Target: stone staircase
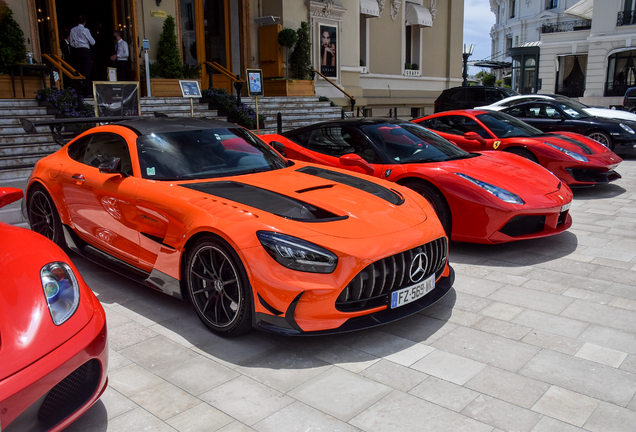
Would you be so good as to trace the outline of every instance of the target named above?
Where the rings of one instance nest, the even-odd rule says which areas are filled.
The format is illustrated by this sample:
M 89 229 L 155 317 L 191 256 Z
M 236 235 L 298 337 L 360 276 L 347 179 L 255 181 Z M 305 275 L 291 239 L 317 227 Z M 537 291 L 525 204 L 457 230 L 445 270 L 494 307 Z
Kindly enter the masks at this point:
M 53 119 L 54 115 L 48 115 L 45 107 L 38 107 L 36 100 L 0 99 L 0 187 L 17 187 L 23 189 L 35 163 L 41 158 L 58 150 L 60 146 L 54 142 L 48 127 L 39 127 L 36 134 L 29 135 L 24 132 L 20 121 L 23 117 L 33 121 Z M 331 107 L 329 101 L 319 101 L 317 97 L 258 97 L 259 113 L 266 116 L 266 126 L 258 132 L 263 133 L 277 133 L 277 113 L 281 113 L 283 131 L 289 130 L 322 121 L 341 119 L 341 107 Z M 191 114 L 190 100 L 182 98 L 142 98 L 140 102 L 142 116 L 153 116 L 155 112 L 165 114 L 172 117 L 185 117 Z M 0 221 L 15 224 L 24 224 L 20 211 L 20 202 L 10 205 L 0 210 Z M 208 103 L 199 103 L 195 98 L 193 105 L 194 116 L 225 120 L 225 117 L 219 117 L 217 111 L 208 109 Z M 255 108 L 255 98 L 241 98 L 244 103 Z M 87 98 L 86 103 L 94 104 L 93 100 Z M 67 134 L 70 139 L 73 134 Z

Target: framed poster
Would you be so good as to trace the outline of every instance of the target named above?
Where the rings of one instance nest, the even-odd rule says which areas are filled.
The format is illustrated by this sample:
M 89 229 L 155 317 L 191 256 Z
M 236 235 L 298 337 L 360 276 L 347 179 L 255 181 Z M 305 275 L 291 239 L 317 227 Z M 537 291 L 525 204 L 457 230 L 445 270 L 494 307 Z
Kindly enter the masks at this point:
M 327 77 L 332 78 L 337 78 L 337 66 L 338 62 L 337 55 L 337 41 L 338 27 L 334 25 L 319 24 L 319 42 L 320 50 L 319 52 L 320 72 Z
M 179 82 L 183 97 L 186 98 L 199 98 L 202 96 L 198 81 L 192 81 L 180 80 Z
M 112 67 L 108 67 L 107 69 L 108 75 L 108 81 L 113 82 L 117 81 L 117 69 Z
M 246 74 L 248 82 L 248 96 L 264 96 L 263 82 L 262 69 L 247 69 Z
M 95 100 L 95 117 L 101 117 L 124 116 L 139 116 L 141 111 L 140 106 L 140 101 L 139 82 L 135 82 L 121 81 L 117 82 L 103 81 L 93 81 L 93 92 Z

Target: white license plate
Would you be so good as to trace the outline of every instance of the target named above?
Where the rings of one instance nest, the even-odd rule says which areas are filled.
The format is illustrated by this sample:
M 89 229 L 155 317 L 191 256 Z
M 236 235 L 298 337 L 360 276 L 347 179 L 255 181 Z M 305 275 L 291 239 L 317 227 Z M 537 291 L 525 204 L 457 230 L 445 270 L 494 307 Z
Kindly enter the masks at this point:
M 425 280 L 412 286 L 401 289 L 392 293 L 391 302 L 391 308 L 393 309 L 415 301 L 427 294 L 435 287 L 435 273 Z
M 563 212 L 569 210 L 571 206 L 571 202 L 566 204 L 561 207 L 561 212 Z

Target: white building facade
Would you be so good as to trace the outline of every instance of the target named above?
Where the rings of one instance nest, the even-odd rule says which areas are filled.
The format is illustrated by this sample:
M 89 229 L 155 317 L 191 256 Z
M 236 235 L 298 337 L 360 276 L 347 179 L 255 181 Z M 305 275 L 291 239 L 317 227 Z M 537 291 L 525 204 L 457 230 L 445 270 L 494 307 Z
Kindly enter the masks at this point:
M 491 9 L 498 18 L 491 31 L 493 59 L 512 62 L 512 86 L 522 93 L 555 93 L 577 98 L 586 104 L 606 106 L 620 105 L 626 89 L 636 85 L 636 0 L 491 0 Z

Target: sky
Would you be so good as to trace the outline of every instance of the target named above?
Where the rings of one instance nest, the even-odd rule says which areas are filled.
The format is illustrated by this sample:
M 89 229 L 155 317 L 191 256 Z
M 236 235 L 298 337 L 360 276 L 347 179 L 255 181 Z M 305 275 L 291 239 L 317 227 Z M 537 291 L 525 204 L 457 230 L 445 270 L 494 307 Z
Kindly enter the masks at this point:
M 475 48 L 473 54 L 468 60 L 481 60 L 490 58 L 491 54 L 491 44 L 490 31 L 495 22 L 495 15 L 490 9 L 490 0 L 464 0 L 464 27 L 463 42 L 466 44 L 474 44 Z M 468 69 L 471 75 L 482 69 L 472 67 Z

